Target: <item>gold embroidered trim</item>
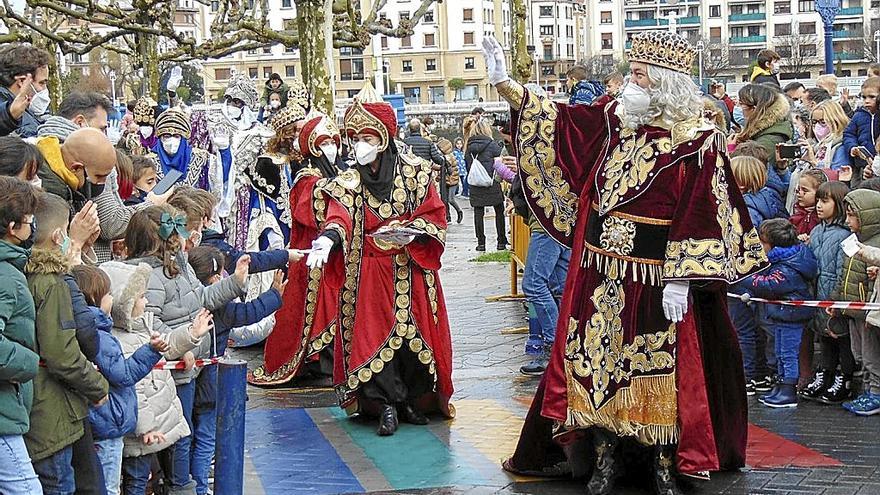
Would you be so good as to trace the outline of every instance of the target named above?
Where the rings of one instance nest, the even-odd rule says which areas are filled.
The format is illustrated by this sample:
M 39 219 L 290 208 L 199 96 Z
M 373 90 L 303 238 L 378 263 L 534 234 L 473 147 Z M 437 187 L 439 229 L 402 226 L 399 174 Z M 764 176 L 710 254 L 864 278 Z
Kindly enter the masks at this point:
M 543 216 L 552 221 L 553 228 L 566 236 L 571 235 L 577 218 L 578 196 L 570 190 L 570 184 L 564 179 L 562 170 L 556 163 L 555 142 L 557 110 L 555 103 L 548 99 L 539 97 L 531 93 L 527 93 L 520 119 L 517 137 L 517 145 L 520 167 L 525 175 L 523 184 L 531 198 L 536 200 L 535 206 L 543 210 Z
M 497 90 L 500 96 L 506 100 L 515 109 L 519 109 L 525 95 L 525 90 L 523 86 L 517 82 L 512 80 L 509 80 L 496 87 Z
M 636 224 L 629 220 L 613 216 L 607 216 L 602 224 L 602 231 L 599 238 L 599 242 L 602 249 L 615 253 L 621 256 L 628 256 L 634 248 L 634 242 L 636 231 Z
M 593 266 L 601 273 L 609 277 L 611 273 L 619 274 L 623 280 L 629 276 L 633 281 L 648 285 L 657 286 L 661 285 L 663 277 L 663 261 L 642 258 L 624 257 L 615 254 L 585 243 L 586 248 L 582 257 L 581 267 L 585 268 Z
M 602 176 L 606 178 L 599 193 L 599 214 L 603 215 L 617 206 L 631 189 L 638 190 L 656 175 L 654 169 L 658 157 L 662 154 L 669 154 L 672 150 L 672 141 L 668 138 L 661 138 L 648 142 L 646 133 L 637 136 L 635 131 L 627 127 L 622 127 L 620 131 L 620 142 L 610 154 L 602 169 Z
M 439 242 L 444 245 L 446 240 L 447 232 L 445 228 L 442 228 L 421 218 L 417 218 L 408 225 L 408 227 L 423 230 L 427 236 L 428 235 L 434 238 Z
M 617 211 L 612 211 L 607 213 L 607 215 L 624 219 L 643 224 L 665 226 L 672 226 L 672 220 L 657 219 L 648 217 L 645 217 Z M 600 207 L 594 202 L 590 204 L 594 211 L 598 212 Z

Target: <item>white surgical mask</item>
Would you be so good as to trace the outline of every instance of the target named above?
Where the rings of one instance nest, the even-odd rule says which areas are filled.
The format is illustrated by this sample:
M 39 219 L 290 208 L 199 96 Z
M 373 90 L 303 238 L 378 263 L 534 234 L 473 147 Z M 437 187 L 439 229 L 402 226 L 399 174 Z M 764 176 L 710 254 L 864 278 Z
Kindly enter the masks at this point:
M 32 186 L 33 187 L 37 189 L 42 189 L 42 181 L 40 177 L 35 175 L 33 179 L 29 182 Z
M 39 116 L 45 114 L 49 107 L 51 102 L 51 98 L 48 89 L 44 89 L 43 91 L 38 92 L 33 96 L 29 105 L 29 109 L 34 115 Z
M 166 153 L 173 156 L 178 152 L 181 142 L 181 137 L 177 136 L 168 136 L 161 138 L 162 146 Z
M 634 82 L 629 82 L 624 88 L 620 97 L 627 113 L 632 114 L 638 114 L 646 112 L 650 106 L 651 100 L 651 96 L 649 92 Z
M 242 108 L 239 108 L 228 103 L 226 103 L 226 113 L 229 118 L 233 120 L 238 120 L 242 115 Z
M 363 165 L 367 165 L 375 161 L 378 155 L 378 147 L 362 141 L 354 144 L 355 157 L 358 164 Z
M 149 138 L 153 133 L 153 127 L 151 126 L 140 126 L 139 129 L 140 135 L 145 139 Z
M 281 102 L 276 100 L 274 100 L 270 102 L 270 104 L 271 108 L 276 109 L 280 107 L 281 106 Z
M 320 146 L 320 148 L 331 164 L 335 164 L 338 153 L 338 149 L 335 143 L 331 140 L 325 140 Z

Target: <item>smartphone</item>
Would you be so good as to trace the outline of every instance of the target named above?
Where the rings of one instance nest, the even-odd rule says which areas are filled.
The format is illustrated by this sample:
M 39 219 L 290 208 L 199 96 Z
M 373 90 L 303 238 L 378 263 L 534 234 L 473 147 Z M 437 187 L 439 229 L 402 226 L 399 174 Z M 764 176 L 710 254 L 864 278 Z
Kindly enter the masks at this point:
M 166 171 L 164 178 L 155 186 L 151 192 L 157 195 L 163 194 L 169 190 L 172 186 L 178 182 L 183 175 L 179 170 L 175 169 L 170 169 L 167 173 Z
M 855 156 L 853 156 L 853 165 L 858 169 L 863 169 L 868 166 L 868 162 L 872 159 L 873 155 L 863 146 L 853 147 L 853 151 L 855 152 Z
M 800 158 L 803 152 L 803 150 L 800 144 L 781 144 L 778 146 L 779 150 L 779 156 L 784 159 L 793 159 Z

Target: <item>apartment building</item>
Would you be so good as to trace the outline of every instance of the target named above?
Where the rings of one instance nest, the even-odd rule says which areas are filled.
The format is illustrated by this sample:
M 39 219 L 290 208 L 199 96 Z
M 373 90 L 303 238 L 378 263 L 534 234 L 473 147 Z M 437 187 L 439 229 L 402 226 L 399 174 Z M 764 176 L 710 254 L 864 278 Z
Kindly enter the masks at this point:
M 527 5 L 527 43 L 532 53 L 534 64 L 532 82 L 536 82 L 551 94 L 565 91 L 566 74 L 570 67 L 587 57 L 586 44 L 579 41 L 591 32 L 586 22 L 588 6 L 591 0 L 528 0 Z
M 824 29 L 821 18 L 815 11 L 816 0 L 597 0 L 588 9 L 589 53 L 598 54 L 609 61 L 622 58 L 629 47 L 632 36 L 641 31 L 659 29 L 673 29 L 695 43 L 702 41 L 705 65 L 713 75 L 731 80 L 741 80 L 747 76 L 748 67 L 761 49 L 771 47 L 783 56 L 782 79 L 816 77 L 822 72 L 824 60 Z M 834 23 L 833 39 L 836 64 L 844 76 L 864 75 L 868 63 L 875 60 L 874 38 L 880 16 L 880 0 L 841 0 L 842 7 Z

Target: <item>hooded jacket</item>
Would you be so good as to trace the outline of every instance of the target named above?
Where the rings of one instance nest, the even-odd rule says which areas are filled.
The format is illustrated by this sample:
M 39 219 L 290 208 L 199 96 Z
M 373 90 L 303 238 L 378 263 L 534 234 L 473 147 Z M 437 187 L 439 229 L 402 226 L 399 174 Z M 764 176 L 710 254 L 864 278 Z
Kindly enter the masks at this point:
M 274 92 L 280 93 L 282 108 L 287 105 L 288 99 L 289 86 L 282 80 L 280 86 L 276 89 L 272 89 L 270 85 L 270 81 L 267 81 L 264 86 L 264 89 L 262 97 L 260 101 L 261 106 L 266 106 L 268 103 L 270 95 Z
M 29 288 L 33 296 L 36 313 L 35 327 L 38 353 L 43 364 L 39 369 L 34 382 L 34 399 L 31 414 L 31 428 L 24 438 L 32 459 L 37 461 L 50 456 L 76 441 L 83 435 L 83 420 L 88 416 L 88 404 L 98 402 L 108 394 L 108 383 L 82 353 L 76 339 L 76 332 L 70 292 L 61 274 L 69 272 L 69 261 L 58 251 L 34 249 L 25 269 Z
M 788 214 L 785 208 L 784 201 L 777 190 L 768 186 L 766 186 L 755 192 L 751 193 L 747 193 L 743 195 L 753 225 L 758 228 L 763 221 L 775 218 L 788 218 Z
M 34 324 L 35 318 L 34 303 L 23 272 L 29 255 L 29 251 L 4 241 L 0 241 L 0 278 L 3 282 L 0 286 L 0 435 L 21 435 L 28 432 L 30 423 L 29 419 L 33 398 L 33 380 L 37 375 L 39 357 L 36 353 L 36 344 Z
M 579 80 L 570 90 L 569 105 L 581 104 L 590 105 L 594 103 L 599 98 L 605 94 L 606 90 L 602 83 L 598 81 Z
M 751 277 L 751 293 L 759 297 L 778 300 L 810 300 L 813 296 L 812 285 L 818 274 L 817 260 L 807 245 L 797 244 L 789 247 L 776 247 L 770 250 L 768 257 L 771 264 L 768 269 Z M 759 318 L 768 324 L 805 322 L 811 319 L 815 312 L 815 308 L 766 304 L 759 307 Z
M 750 81 L 755 84 L 766 84 L 768 83 L 776 87 L 781 89 L 781 86 L 776 75 L 756 65 L 753 70 Z
M 860 222 L 860 230 L 856 234 L 860 242 L 868 246 L 880 248 L 880 192 L 864 189 L 857 189 L 847 194 L 844 201 L 846 205 L 854 211 Z M 856 257 L 850 257 L 843 254 L 842 269 L 838 276 L 836 287 L 833 296 L 833 300 L 865 302 L 869 300 L 873 285 L 867 275 L 868 263 Z M 843 310 L 843 314 L 858 320 L 865 321 L 866 315 L 864 311 L 855 311 Z
M 829 300 L 834 291 L 837 280 L 843 266 L 843 251 L 840 246 L 841 242 L 851 234 L 848 228 L 843 225 L 835 223 L 820 222 L 810 233 L 810 247 L 816 257 L 819 269 L 816 296 L 819 300 Z
M 875 144 L 877 137 L 880 137 L 880 118 L 861 107 L 855 111 L 852 118 L 843 133 L 843 147 L 846 151 L 846 155 L 848 158 L 853 147 L 864 146 L 870 153 L 876 153 Z

